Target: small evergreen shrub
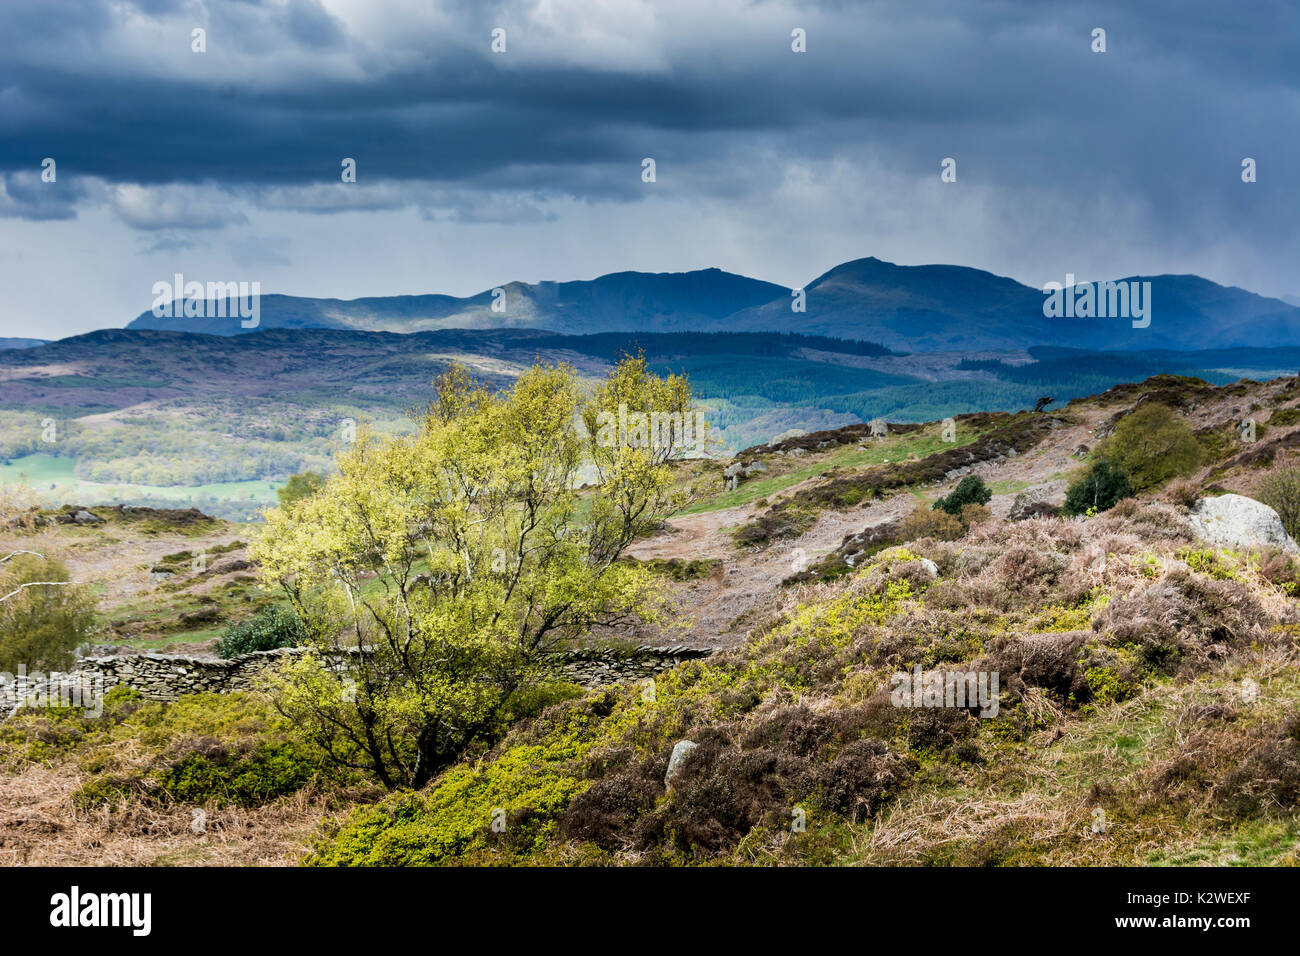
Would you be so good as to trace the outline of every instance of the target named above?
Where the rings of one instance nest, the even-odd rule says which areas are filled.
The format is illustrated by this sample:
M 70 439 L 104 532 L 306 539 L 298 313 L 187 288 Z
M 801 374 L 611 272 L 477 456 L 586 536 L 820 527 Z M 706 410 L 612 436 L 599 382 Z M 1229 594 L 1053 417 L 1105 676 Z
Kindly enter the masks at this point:
M 216 646 L 216 651 L 221 657 L 230 658 L 254 652 L 301 645 L 309 640 L 309 633 L 299 618 L 291 609 L 278 605 L 262 607 L 250 620 L 228 624 Z
M 1132 495 L 1132 485 L 1126 472 L 1105 459 L 1093 464 L 1088 470 L 1073 481 L 1068 488 L 1063 509 L 1064 513 L 1072 516 L 1091 512 L 1095 513 L 1108 510 L 1121 500 Z
M 964 506 L 968 504 L 986 505 L 991 499 L 992 493 L 981 477 L 974 475 L 967 475 L 948 496 L 939 499 L 934 503 L 933 508 L 954 516 L 960 515 Z

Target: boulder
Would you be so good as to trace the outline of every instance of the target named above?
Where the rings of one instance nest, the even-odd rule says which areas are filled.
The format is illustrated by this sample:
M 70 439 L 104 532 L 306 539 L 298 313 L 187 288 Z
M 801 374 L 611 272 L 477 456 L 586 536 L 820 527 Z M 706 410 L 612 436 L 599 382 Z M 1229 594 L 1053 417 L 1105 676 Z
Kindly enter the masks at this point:
M 1211 543 L 1223 546 L 1253 548 L 1272 546 L 1292 554 L 1300 555 L 1300 547 L 1288 536 L 1276 511 L 1259 501 L 1238 494 L 1226 494 L 1200 500 L 1191 513 L 1192 523 L 1199 537 Z
M 72 519 L 79 524 L 94 524 L 103 523 L 104 519 L 86 510 L 78 510 Z
M 665 779 L 666 784 L 671 785 L 673 779 L 681 770 L 686 757 L 699 745 L 691 740 L 681 740 L 675 744 L 671 753 Z

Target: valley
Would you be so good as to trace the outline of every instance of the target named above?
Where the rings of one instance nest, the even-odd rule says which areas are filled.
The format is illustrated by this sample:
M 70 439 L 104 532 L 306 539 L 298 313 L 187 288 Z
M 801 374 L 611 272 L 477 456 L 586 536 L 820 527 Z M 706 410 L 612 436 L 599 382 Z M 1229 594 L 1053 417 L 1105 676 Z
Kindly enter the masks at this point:
M 231 520 L 255 520 L 290 474 L 324 470 L 360 427 L 391 434 L 410 430 L 409 412 L 428 400 L 431 378 L 458 362 L 499 388 L 537 360 L 570 364 L 589 380 L 626 354 L 644 350 L 655 371 L 688 374 L 720 453 L 741 450 L 792 430 L 815 431 L 883 418 L 900 422 L 929 421 L 980 410 L 1015 411 L 1049 396 L 1059 403 L 1157 373 L 1190 374 L 1221 384 L 1249 374 L 1263 379 L 1300 365 L 1300 349 L 1273 347 L 1190 352 L 1083 352 L 1039 345 L 1012 351 L 896 353 L 869 342 L 772 333 L 604 333 L 582 336 L 515 330 L 422 332 L 405 335 L 325 329 L 272 329 L 248 335 L 220 336 L 148 331 L 103 331 L 21 350 L 0 350 L 0 484 L 25 481 L 49 503 L 195 506 Z

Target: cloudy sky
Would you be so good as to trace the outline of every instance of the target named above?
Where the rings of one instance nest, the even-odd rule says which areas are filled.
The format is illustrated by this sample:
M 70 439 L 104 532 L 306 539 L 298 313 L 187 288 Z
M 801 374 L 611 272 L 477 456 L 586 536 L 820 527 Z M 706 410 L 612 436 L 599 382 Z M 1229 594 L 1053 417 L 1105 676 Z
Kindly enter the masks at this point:
M 260 281 L 263 292 L 338 297 L 434 292 L 468 295 L 510 280 L 581 279 L 619 270 L 680 271 L 713 266 L 796 287 L 847 259 L 870 255 L 905 264 L 945 262 L 981 267 L 1038 286 L 1072 272 L 1081 279 L 1186 271 L 1270 295 L 1300 295 L 1300 7 L 1289 1 L 1157 0 L 1073 3 L 1026 0 L 807 2 L 579 0 L 4 0 L 0 23 L 0 335 L 52 338 L 125 323 L 152 305 L 152 285 L 181 271 L 187 279 Z M 1242 183 L 1242 158 L 1256 160 L 1258 182 Z M 941 162 L 956 159 L 957 182 L 940 182 Z M 341 182 L 343 159 L 356 159 L 357 183 Z M 656 182 L 642 182 L 643 158 L 655 159 Z M 806 53 L 792 51 L 793 29 L 806 31 Z M 1105 29 L 1106 52 L 1092 52 L 1094 28 Z M 45 158 L 55 159 L 55 182 L 41 180 Z M 206 52 L 193 52 L 195 28 L 205 30 Z M 495 29 L 504 29 L 505 53 L 492 52 Z

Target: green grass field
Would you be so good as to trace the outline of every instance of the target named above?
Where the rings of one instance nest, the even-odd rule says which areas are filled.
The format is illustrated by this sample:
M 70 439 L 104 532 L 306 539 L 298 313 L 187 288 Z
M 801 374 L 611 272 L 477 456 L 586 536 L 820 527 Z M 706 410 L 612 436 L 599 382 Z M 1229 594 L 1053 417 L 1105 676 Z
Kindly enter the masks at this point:
M 9 465 L 0 465 L 0 485 L 26 484 L 53 504 L 113 504 L 122 499 L 156 499 L 165 504 L 189 504 L 204 499 L 225 499 L 273 504 L 276 500 L 275 490 L 283 485 L 283 481 L 257 480 L 212 483 L 194 486 L 161 486 L 124 483 L 99 483 L 79 480 L 75 473 L 76 459 L 42 454 L 34 454 L 13 459 Z
M 967 426 L 958 426 L 955 444 L 943 441 L 937 425 L 921 431 L 870 443 L 864 447 L 856 445 L 842 446 L 825 456 L 817 456 L 817 460 L 779 475 L 746 481 L 733 492 L 726 492 L 688 506 L 680 514 L 696 514 L 740 506 L 764 498 L 835 468 L 856 469 L 906 460 L 913 456 L 922 457 L 951 448 L 966 445 L 976 440 L 981 432 Z

